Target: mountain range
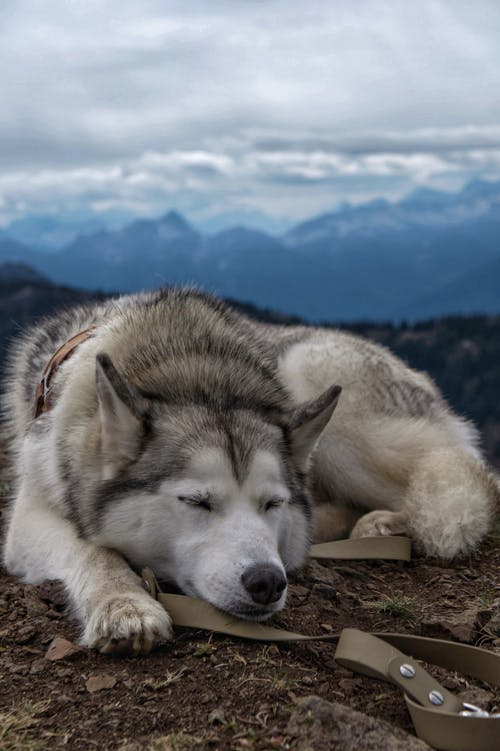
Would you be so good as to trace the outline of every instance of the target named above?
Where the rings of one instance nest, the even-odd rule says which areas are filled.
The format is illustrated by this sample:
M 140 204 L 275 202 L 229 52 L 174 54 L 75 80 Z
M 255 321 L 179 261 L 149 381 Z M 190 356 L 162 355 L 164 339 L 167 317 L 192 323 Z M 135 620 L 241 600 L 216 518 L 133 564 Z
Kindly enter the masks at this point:
M 106 291 L 130 291 L 164 285 L 193 283 L 224 296 L 300 316 L 310 321 L 413 320 L 455 313 L 500 313 L 500 182 L 474 181 L 455 194 L 420 188 L 397 203 L 379 200 L 357 206 L 345 205 L 301 223 L 279 237 L 245 227 L 234 227 L 212 234 L 202 233 L 174 210 L 157 219 L 141 219 L 121 226 L 105 227 L 72 217 L 51 218 L 31 216 L 5 227 L 0 234 L 0 261 L 27 263 L 59 284 Z

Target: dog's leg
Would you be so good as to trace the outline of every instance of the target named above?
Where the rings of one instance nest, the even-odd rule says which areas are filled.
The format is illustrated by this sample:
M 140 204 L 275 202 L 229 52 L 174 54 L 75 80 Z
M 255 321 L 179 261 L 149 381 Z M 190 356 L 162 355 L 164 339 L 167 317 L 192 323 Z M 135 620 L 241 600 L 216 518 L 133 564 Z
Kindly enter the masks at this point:
M 408 534 L 408 518 L 405 511 L 376 510 L 365 514 L 359 519 L 352 529 L 349 537 L 353 538 L 398 535 L 404 535 Z
M 82 644 L 105 653 L 119 652 L 148 653 L 157 641 L 171 637 L 171 620 L 163 608 L 144 591 L 139 578 L 117 552 L 96 545 L 78 537 L 72 524 L 54 508 L 34 506 L 22 492 L 16 500 L 11 519 L 4 549 L 4 562 L 9 571 L 32 583 L 38 583 L 46 578 L 63 580 L 76 614 L 83 626 Z

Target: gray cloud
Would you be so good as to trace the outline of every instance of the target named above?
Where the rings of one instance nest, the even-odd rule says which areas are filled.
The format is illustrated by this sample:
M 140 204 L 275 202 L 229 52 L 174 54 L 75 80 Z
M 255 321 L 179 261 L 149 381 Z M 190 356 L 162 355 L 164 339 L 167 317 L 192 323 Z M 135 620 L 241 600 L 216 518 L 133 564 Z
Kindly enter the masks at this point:
M 54 210 L 79 205 L 98 211 L 114 204 L 139 213 L 152 213 L 173 204 L 199 218 L 229 207 L 297 216 L 327 208 L 342 199 L 363 200 L 377 194 L 393 197 L 417 184 L 457 187 L 472 176 L 500 177 L 500 7 L 496 1 L 426 0 L 414 5 L 403 0 L 340 2 L 273 0 L 258 2 L 179 2 L 115 0 L 19 0 L 3 3 L 0 12 L 0 89 L 3 95 L 0 122 L 0 216 L 4 220 L 31 210 Z

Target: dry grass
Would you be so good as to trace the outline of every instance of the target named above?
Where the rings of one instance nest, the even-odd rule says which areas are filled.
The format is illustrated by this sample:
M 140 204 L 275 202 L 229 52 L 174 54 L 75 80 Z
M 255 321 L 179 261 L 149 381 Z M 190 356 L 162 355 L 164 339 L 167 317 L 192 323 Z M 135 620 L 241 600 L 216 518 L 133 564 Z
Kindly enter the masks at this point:
M 412 621 L 417 612 L 417 603 L 414 598 L 398 593 L 394 593 L 383 597 L 379 600 L 369 603 L 368 606 L 377 612 L 387 614 L 396 617 L 405 618 Z
M 34 703 L 26 703 L 9 711 L 0 713 L 0 751 L 44 751 L 54 747 L 54 733 L 44 732 L 41 726 L 43 722 L 43 717 L 50 705 L 50 700 Z

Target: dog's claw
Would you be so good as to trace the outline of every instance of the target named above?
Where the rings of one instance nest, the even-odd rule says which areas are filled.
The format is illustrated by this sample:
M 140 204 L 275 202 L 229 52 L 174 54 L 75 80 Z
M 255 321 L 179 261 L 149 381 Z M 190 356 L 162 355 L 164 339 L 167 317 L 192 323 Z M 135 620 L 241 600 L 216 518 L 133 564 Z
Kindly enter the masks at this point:
M 158 602 L 141 592 L 128 594 L 122 596 L 114 595 L 103 600 L 93 612 L 85 629 L 82 641 L 85 645 L 96 649 L 104 654 L 132 654 L 136 656 L 146 655 L 161 641 L 171 638 L 172 632 L 172 626 L 170 617 Z

